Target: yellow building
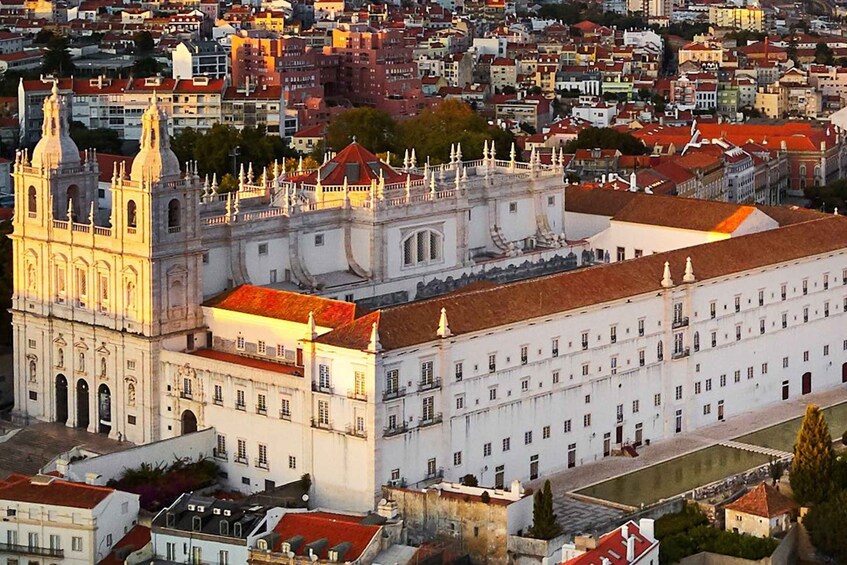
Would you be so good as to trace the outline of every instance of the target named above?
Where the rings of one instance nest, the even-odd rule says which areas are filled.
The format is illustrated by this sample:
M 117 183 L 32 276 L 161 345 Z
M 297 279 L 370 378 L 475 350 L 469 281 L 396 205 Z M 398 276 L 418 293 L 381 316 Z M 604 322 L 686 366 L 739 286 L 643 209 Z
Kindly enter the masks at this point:
M 681 66 L 685 63 L 690 61 L 698 64 L 711 63 L 717 66 L 721 65 L 723 54 L 723 49 L 720 44 L 712 43 L 701 43 L 693 42 L 685 45 L 679 51 L 679 65 Z
M 764 11 L 758 7 L 713 6 L 709 7 L 709 23 L 718 27 L 748 30 L 756 32 L 765 32 Z

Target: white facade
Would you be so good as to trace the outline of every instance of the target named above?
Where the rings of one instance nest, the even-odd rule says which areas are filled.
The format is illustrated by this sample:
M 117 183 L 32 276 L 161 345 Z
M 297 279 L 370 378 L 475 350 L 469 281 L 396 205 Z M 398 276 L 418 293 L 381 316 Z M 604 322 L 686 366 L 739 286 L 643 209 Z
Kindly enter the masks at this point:
M 70 483 L 46 476 L 39 475 L 29 480 L 0 489 L 0 512 L 4 516 L 0 526 L 0 558 L 4 563 L 25 562 L 31 564 L 89 565 L 101 561 L 136 523 L 139 509 L 138 495 L 101 487 Z

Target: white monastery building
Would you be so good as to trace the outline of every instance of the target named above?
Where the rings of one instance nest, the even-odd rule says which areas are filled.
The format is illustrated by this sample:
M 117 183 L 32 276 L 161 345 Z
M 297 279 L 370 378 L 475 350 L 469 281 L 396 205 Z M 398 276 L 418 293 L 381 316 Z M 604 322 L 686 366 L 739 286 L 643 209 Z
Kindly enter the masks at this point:
M 16 214 L 14 221 L 16 404 L 19 416 L 55 421 L 144 443 L 212 426 L 217 436 L 214 452 L 233 487 L 252 492 L 312 475 L 315 505 L 350 510 L 372 510 L 384 483 L 412 485 L 474 473 L 481 484 L 499 487 L 603 458 L 622 446 L 663 439 L 810 392 L 847 384 L 847 337 L 843 332 L 847 292 L 847 218 L 806 211 L 691 200 L 632 192 L 590 191 L 561 184 L 561 155 L 548 164 L 496 160 L 487 146 L 482 160 L 463 163 L 459 147 L 448 165 L 419 167 L 410 153 L 401 170 L 392 168 L 355 143 L 313 171 L 301 171 L 289 179 L 276 170 L 243 173 L 238 192 L 222 195 L 197 175 L 193 163 L 181 171 L 167 139 L 167 118 L 154 99 L 144 115 L 141 148 L 129 171 L 114 170 L 111 210 L 96 210 L 96 158 L 82 159 L 67 134 L 67 108 L 56 90 L 45 102 L 43 136 L 31 157 L 22 153 L 15 162 Z

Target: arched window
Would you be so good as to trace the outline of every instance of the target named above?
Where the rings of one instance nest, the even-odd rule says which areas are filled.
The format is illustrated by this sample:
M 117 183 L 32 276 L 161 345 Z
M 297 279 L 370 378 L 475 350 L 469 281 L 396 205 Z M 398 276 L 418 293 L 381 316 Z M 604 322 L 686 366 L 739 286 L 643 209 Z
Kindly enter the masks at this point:
M 80 372 L 85 372 L 85 356 L 84 352 L 80 351 L 78 355 L 78 369 L 76 369 Z
M 663 360 L 663 342 L 659 340 L 657 347 L 657 357 L 659 361 Z
M 36 360 L 32 359 L 29 364 L 29 376 L 30 382 L 35 382 L 37 379 L 37 365 Z
M 37 192 L 35 187 L 30 186 L 28 190 L 27 210 L 30 217 L 35 217 L 37 214 Z
M 136 228 L 136 204 L 133 200 L 129 200 L 127 204 L 127 216 L 126 223 L 127 227 L 132 228 Z
M 67 190 L 67 199 L 69 211 L 70 214 L 68 220 L 79 218 L 80 201 L 79 203 L 79 191 L 77 185 L 70 185 Z
M 821 174 L 821 169 L 820 165 L 816 165 L 814 169 L 814 178 L 813 182 L 816 187 L 820 182 L 822 182 L 820 178 Z
M 62 348 L 59 348 L 57 352 L 57 367 L 59 368 L 63 368 L 64 366 L 64 353 Z
M 699 332 L 695 332 L 693 338 L 693 344 L 694 350 L 695 352 L 699 351 L 700 345 L 700 343 Z
M 807 173 L 807 170 L 805 165 L 800 165 L 799 168 L 799 175 L 801 178 L 805 178 Z
M 403 241 L 402 249 L 404 266 L 414 266 L 418 265 L 438 262 L 442 260 L 443 256 L 443 237 L 439 232 L 430 229 L 426 229 L 409 234 Z
M 168 204 L 168 232 L 171 233 L 179 232 L 181 225 L 181 205 L 179 199 L 172 199 Z

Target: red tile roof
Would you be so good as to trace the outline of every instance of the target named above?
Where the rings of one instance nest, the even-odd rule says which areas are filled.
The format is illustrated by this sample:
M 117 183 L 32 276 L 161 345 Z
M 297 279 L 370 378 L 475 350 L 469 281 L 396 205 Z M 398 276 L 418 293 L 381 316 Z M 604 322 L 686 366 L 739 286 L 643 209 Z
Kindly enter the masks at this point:
M 602 565 L 605 557 L 612 565 L 626 565 L 630 562 L 626 559 L 627 553 L 627 546 L 620 527 L 601 537 L 596 548 L 563 563 L 562 565 Z M 652 548 L 656 542 L 648 540 L 643 536 L 635 522 L 631 521 L 626 524 L 629 537 L 635 537 L 635 560 Z
M 274 362 L 210 349 L 203 349 L 193 352 L 192 354 L 199 357 L 249 367 L 256 369 L 302 377 L 303 373 L 302 367 Z
M 281 543 L 295 536 L 303 536 L 304 540 L 295 554 L 302 556 L 307 554 L 306 545 L 320 539 L 326 539 L 327 543 L 318 554 L 319 558 L 323 560 L 327 559 L 328 550 L 342 543 L 347 542 L 351 544 L 350 548 L 340 557 L 339 562 L 351 562 L 358 559 L 380 531 L 380 526 L 361 524 L 363 517 L 323 512 L 315 512 L 301 513 L 289 512 L 284 515 L 274 529 L 279 535 L 279 543 L 274 547 L 274 551 L 279 552 Z
M 652 196 L 640 194 L 634 198 L 611 219 L 618 221 L 661 226 L 682 229 L 730 234 L 738 228 L 750 215 L 756 211 L 755 207 L 715 201 L 687 199 L 670 196 Z
M 114 546 L 112 550 L 98 565 L 123 565 L 126 560 L 126 555 L 139 550 L 149 543 L 151 539 L 151 532 L 150 528 L 137 524 Z
M 358 319 L 318 337 L 317 342 L 354 349 L 367 350 L 371 323 L 377 320 L 381 345 L 384 350 L 393 350 L 435 341 L 441 308 L 446 308 L 450 329 L 454 335 L 474 333 L 505 325 L 524 323 L 529 320 L 660 291 L 664 263 L 669 261 L 673 280 L 681 282 L 687 257 L 691 257 L 698 281 L 709 280 L 847 248 L 847 217 L 827 216 L 821 219 L 630 260 L 541 277 L 462 294 L 444 296 L 387 308 Z
M 0 487 L 0 500 L 76 508 L 93 509 L 114 492 L 112 488 L 102 487 L 70 482 L 53 478 L 49 482 L 45 479 L 43 484 L 34 484 L 32 479 L 26 479 L 18 475 L 8 477 Z
M 375 155 L 354 141 L 317 170 L 291 179 L 295 182 L 300 182 L 311 185 L 316 184 L 318 177 L 323 185 L 342 185 L 346 176 L 349 185 L 371 185 L 372 181 L 379 182 L 381 174 L 386 184 L 406 182 L 406 175 L 397 171 L 390 166 L 384 163 Z M 417 175 L 411 175 L 411 180 L 417 180 L 423 177 Z
M 798 505 L 792 500 L 778 491 L 773 487 L 764 482 L 734 502 L 726 506 L 726 509 L 762 517 L 766 518 L 770 518 L 793 512 L 798 509 Z
M 243 285 L 220 294 L 206 301 L 204 306 L 304 324 L 308 323 L 309 312 L 313 313 L 316 325 L 322 327 L 335 328 L 349 322 L 354 319 L 356 306 L 352 303 L 295 293 L 278 291 L 270 288 L 247 285 Z

